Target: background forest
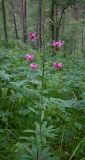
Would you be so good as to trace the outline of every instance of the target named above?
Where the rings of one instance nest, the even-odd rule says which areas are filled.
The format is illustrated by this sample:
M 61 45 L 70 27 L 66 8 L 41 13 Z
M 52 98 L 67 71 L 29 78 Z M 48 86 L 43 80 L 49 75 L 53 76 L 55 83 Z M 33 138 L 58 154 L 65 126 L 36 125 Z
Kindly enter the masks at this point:
M 0 160 L 85 160 L 85 0 L 0 0 Z

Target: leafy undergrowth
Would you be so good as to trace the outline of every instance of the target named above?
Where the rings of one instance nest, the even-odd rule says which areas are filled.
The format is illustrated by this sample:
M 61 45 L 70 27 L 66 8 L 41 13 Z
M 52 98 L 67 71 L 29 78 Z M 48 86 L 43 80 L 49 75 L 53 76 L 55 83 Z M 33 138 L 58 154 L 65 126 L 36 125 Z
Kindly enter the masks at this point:
M 5 50 L 0 51 L 0 129 L 0 160 L 36 160 L 37 153 L 38 149 L 36 146 L 40 145 L 42 140 L 42 144 L 39 153 L 40 156 L 38 160 L 83 160 L 85 157 L 85 66 L 83 61 L 73 57 L 65 58 L 61 55 L 60 57 L 59 55 L 53 56 L 47 53 L 45 57 L 45 63 L 44 70 L 45 68 L 43 83 L 43 93 L 41 89 L 42 83 L 42 54 L 35 51 L 33 53 L 39 66 L 38 70 L 32 71 L 29 66 L 29 65 L 24 58 L 26 51 L 20 52 L 22 51 Z M 53 68 L 53 62 L 57 60 L 64 64 L 62 70 L 58 71 Z M 40 119 L 41 110 L 42 112 L 41 118 L 42 122 Z M 41 130 L 40 135 L 39 133 L 39 129 Z

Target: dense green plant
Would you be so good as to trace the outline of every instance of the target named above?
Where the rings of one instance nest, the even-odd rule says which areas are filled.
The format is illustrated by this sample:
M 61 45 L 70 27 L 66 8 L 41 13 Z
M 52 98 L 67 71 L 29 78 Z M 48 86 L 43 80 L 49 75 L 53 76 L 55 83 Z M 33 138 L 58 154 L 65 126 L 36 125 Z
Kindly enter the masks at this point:
M 61 56 L 53 57 L 49 56 L 49 61 L 48 58 L 48 52 L 45 60 L 45 69 L 43 85 L 43 91 L 41 97 L 42 75 L 41 67 L 34 72 L 30 71 L 29 67 L 23 58 L 25 54 L 21 51 L 6 50 L 5 52 L 1 51 L 0 57 L 1 61 L 0 72 L 0 126 L 0 149 L 1 147 L 0 155 L 1 160 L 20 159 L 32 159 L 36 157 L 37 151 L 40 158 L 45 159 L 69 159 L 72 157 L 76 159 L 76 160 L 84 158 L 84 154 L 85 142 L 84 138 L 85 132 L 84 128 L 85 120 L 84 115 L 85 117 L 85 79 L 84 68 L 85 70 L 84 64 L 82 60 L 78 60 L 75 58 L 64 58 Z M 57 59 L 63 62 L 64 66 L 61 71 L 56 71 L 52 66 L 52 62 Z M 36 56 L 36 61 L 41 64 L 40 60 L 42 56 L 39 52 Z M 56 154 L 56 157 L 52 156 Z
M 0 160 L 73 160 L 85 160 L 85 63 L 83 58 L 85 49 L 84 44 L 84 34 L 85 30 L 84 23 L 85 11 L 84 13 L 85 4 L 85 0 L 43 0 L 39 7 L 38 1 L 34 0 L 24 1 L 19 0 L 11 1 L 0 0 Z M 52 45 L 51 47 L 51 41 L 58 38 L 65 41 L 65 45 L 61 49 L 56 47 L 54 50 Z M 35 65 L 30 66 L 30 62 L 27 62 L 25 55 L 27 54 L 33 54 L 34 60 Z M 40 49 L 42 50 L 42 54 L 38 49 L 39 44 L 33 41 L 33 36 L 28 34 L 34 30 L 34 39 L 38 40 L 40 38 L 42 42 Z M 22 37 L 22 30 L 26 31 L 26 43 L 22 43 L 24 32 Z M 23 12 L 26 7 L 24 4 L 22 7 L 22 2 L 27 2 L 27 12 Z M 61 69 L 57 68 L 57 63 L 59 64 L 61 61 Z M 22 29 L 22 22 L 26 26 Z M 15 18 L 15 26 L 14 24 L 13 13 Z M 34 70 L 33 69 L 34 66 L 38 66 Z M 17 36 L 15 30 L 17 30 L 18 38 Z

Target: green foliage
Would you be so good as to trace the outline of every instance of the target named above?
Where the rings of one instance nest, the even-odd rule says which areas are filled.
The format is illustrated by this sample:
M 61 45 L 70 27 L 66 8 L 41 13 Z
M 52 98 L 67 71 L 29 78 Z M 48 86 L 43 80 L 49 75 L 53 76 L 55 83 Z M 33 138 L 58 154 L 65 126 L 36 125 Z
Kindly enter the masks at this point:
M 49 61 L 48 58 L 48 54 L 47 52 L 45 63 L 45 68 L 43 92 L 41 97 L 42 73 L 41 67 L 34 72 L 30 71 L 29 65 L 27 63 L 23 58 L 26 52 L 18 51 L 18 48 L 17 51 L 9 50 L 1 51 L 0 58 L 0 109 L 0 138 L 1 136 L 0 145 L 1 150 L 0 153 L 0 160 L 8 160 L 14 159 L 18 160 L 27 159 L 32 160 L 36 160 L 36 156 L 38 155 L 40 160 L 48 160 L 52 159 L 56 160 L 63 159 L 70 159 L 72 155 L 77 160 L 84 158 L 85 148 L 85 144 L 83 140 L 85 133 L 85 98 L 85 78 L 84 69 L 85 71 L 84 61 L 76 59 L 75 57 L 63 58 L 62 55 L 53 57 L 53 59 L 49 54 Z M 65 65 L 61 71 L 56 71 L 52 66 L 53 61 L 57 59 Z M 41 54 L 37 53 L 36 61 L 41 64 Z M 81 140 L 83 142 L 80 144 Z M 76 151 L 74 155 L 75 149 Z
M 51 32 L 49 28 L 51 23 L 50 16 L 50 8 L 52 0 L 43 1 L 43 9 L 42 14 L 44 14 L 43 18 L 44 24 L 43 31 L 45 35 L 43 42 L 45 41 L 45 53 L 40 53 L 35 45 L 37 44 L 29 44 L 29 39 L 27 44 L 23 44 L 22 39 L 22 19 L 20 19 L 21 12 L 21 8 L 20 4 L 15 0 L 14 5 L 14 10 L 19 37 L 20 38 L 16 42 L 15 37 L 13 19 L 11 15 L 11 11 L 10 0 L 5 2 L 7 24 L 8 40 L 8 49 L 4 49 L 4 35 L 2 14 L 1 1 L 0 2 L 0 43 L 0 160 L 66 160 L 84 160 L 85 158 L 85 63 L 83 57 L 82 59 L 83 54 L 81 54 L 82 46 L 81 40 L 85 30 L 83 29 L 83 34 L 82 32 L 82 28 L 84 28 L 84 22 L 82 17 L 83 13 L 82 12 L 85 2 L 84 0 L 80 1 L 81 0 L 54 0 L 55 6 L 54 13 L 55 11 L 54 19 L 56 28 L 56 21 L 59 21 L 62 15 L 62 12 L 68 5 L 71 6 L 75 4 L 79 4 L 79 11 L 81 12 L 77 21 L 72 15 L 74 11 L 73 8 L 68 8 L 62 18 L 59 36 L 60 39 L 65 41 L 65 46 L 54 55 L 51 46 L 49 46 L 51 38 Z M 29 14 L 27 13 L 28 18 L 27 23 L 27 39 L 28 37 L 28 31 L 34 31 L 40 27 L 36 27 L 38 19 L 38 3 L 31 0 L 32 1 L 27 1 Z M 30 64 L 24 59 L 25 53 L 33 53 L 36 61 L 39 65 L 38 70 L 32 71 L 29 66 Z M 64 64 L 62 70 L 58 71 L 53 68 L 53 61 L 58 61 Z M 42 65 L 43 57 L 44 55 L 45 61 Z M 83 45 L 83 51 L 84 49 L 84 43 Z M 57 18 L 56 15 L 56 10 L 57 12 Z

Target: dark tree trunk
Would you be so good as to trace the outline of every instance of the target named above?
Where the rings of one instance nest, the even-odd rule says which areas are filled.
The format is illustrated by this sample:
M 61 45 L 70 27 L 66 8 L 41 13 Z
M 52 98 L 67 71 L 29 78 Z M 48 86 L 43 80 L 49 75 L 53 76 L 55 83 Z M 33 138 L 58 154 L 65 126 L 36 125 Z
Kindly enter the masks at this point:
M 11 1 L 12 11 L 13 17 L 14 25 L 16 37 L 17 41 L 18 39 L 18 34 L 16 22 L 14 11 L 13 3 L 12 0 Z
M 65 12 L 66 9 L 71 5 L 71 1 L 69 1 L 63 9 L 62 7 L 61 14 L 59 21 L 60 22 L 57 22 L 58 12 L 58 8 L 56 3 L 56 40 L 58 40 L 59 36 L 59 31 L 61 27 L 62 23 L 63 16 Z
M 51 9 L 51 13 L 50 17 L 51 21 L 51 36 L 52 42 L 55 38 L 55 31 L 54 22 L 55 24 L 54 19 L 54 11 L 55 7 L 54 0 L 52 0 Z
M 73 7 L 73 15 L 74 19 L 78 21 L 80 16 L 79 9 L 79 5 L 77 4 L 76 6 L 76 3 Z
M 38 24 L 39 30 L 39 48 L 41 52 L 42 46 L 42 0 L 38 0 L 39 6 L 39 26 Z
M 66 19 L 65 14 L 64 12 L 63 20 L 62 31 L 62 41 L 64 37 L 65 27 Z M 63 54 L 64 52 L 63 56 L 66 57 L 65 46 L 64 44 L 63 50 Z
M 58 41 L 59 35 L 59 28 L 60 26 L 58 24 L 58 9 L 57 4 L 55 9 L 56 11 L 56 30 L 55 37 L 56 41 Z
M 82 55 L 85 59 L 84 46 L 84 22 L 85 12 L 85 8 L 83 7 L 82 20 Z
M 7 31 L 6 18 L 5 7 L 4 0 L 2 0 L 2 8 L 3 16 L 4 28 L 5 39 L 6 47 L 7 45 L 8 40 Z
M 26 11 L 27 13 L 26 8 L 26 0 L 22 0 L 22 10 L 23 22 L 23 40 L 25 43 L 27 39 L 26 26 Z

